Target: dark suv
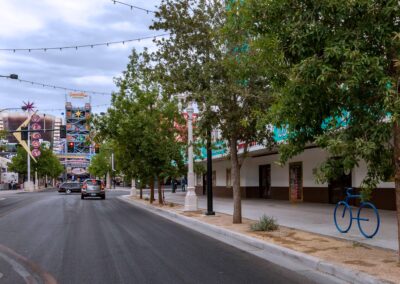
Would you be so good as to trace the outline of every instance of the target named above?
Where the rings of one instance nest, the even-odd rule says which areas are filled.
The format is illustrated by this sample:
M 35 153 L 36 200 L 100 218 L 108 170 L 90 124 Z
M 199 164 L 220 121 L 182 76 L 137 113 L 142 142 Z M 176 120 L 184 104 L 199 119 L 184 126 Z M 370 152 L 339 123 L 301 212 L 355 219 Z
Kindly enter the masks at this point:
M 93 179 L 86 179 L 83 183 L 81 193 L 81 199 L 83 199 L 86 197 L 101 197 L 101 199 L 105 199 L 105 188 L 103 183 L 101 180 Z
M 78 182 L 65 182 L 61 184 L 58 190 L 58 192 L 63 192 L 67 193 L 76 192 L 81 192 L 81 186 L 82 184 Z

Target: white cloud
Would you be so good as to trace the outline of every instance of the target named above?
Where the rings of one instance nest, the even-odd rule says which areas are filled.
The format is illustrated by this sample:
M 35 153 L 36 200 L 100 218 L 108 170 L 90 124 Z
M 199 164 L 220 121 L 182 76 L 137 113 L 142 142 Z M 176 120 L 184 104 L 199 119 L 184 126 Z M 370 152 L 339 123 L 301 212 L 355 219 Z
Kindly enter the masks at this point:
M 81 27 L 94 27 L 98 25 L 94 20 L 94 18 L 102 15 L 105 11 L 107 5 L 112 5 L 112 2 L 105 0 L 49 0 L 35 1 L 34 5 L 32 0 L 17 0 L 9 1 L 2 0 L 0 3 L 0 33 L 1 37 L 20 38 L 23 36 L 37 32 L 54 22 L 61 22 Z
M 33 65 L 37 65 L 42 63 L 42 61 L 40 60 L 24 54 L 14 54 L 10 52 L 1 52 L 0 55 L 0 66 L 6 66 L 9 68 L 16 68 L 20 67 L 25 66 L 28 64 Z M 12 55 L 12 56 L 9 55 L 13 54 Z
M 117 31 L 126 31 L 134 33 L 143 31 L 143 27 L 138 28 L 137 25 L 133 25 L 131 22 L 125 21 L 118 21 L 120 22 L 116 22 L 109 25 L 109 29 L 110 28 Z
M 44 27 L 45 24 L 43 20 L 22 5 L 21 1 L 0 1 L 0 33 L 1 37 L 20 37 L 27 34 L 37 31 Z
M 93 85 L 91 84 L 100 85 L 113 85 L 113 78 L 112 76 L 98 75 L 89 75 L 87 76 L 81 76 L 73 79 L 74 83 L 75 83 L 78 85 Z
M 54 19 L 59 19 L 67 23 L 80 26 L 84 26 L 91 25 L 90 20 L 96 16 L 103 14 L 105 10 L 104 6 L 108 4 L 112 4 L 110 1 L 104 0 L 43 0 L 49 10 L 52 11 L 52 15 Z

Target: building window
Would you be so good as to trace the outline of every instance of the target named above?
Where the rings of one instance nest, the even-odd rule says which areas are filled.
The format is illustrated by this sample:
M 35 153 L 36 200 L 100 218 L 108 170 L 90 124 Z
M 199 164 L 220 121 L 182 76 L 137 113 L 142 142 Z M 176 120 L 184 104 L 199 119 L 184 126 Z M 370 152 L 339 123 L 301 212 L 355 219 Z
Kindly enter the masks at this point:
M 231 173 L 231 169 L 229 168 L 227 169 L 226 170 L 226 185 L 227 187 L 231 187 L 232 185 Z

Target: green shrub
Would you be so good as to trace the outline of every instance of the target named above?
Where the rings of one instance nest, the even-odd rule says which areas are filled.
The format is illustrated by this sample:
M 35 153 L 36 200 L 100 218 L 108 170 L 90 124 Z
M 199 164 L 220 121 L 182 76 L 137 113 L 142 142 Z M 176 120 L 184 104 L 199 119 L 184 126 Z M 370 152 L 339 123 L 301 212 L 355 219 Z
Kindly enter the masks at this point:
M 276 219 L 272 217 L 269 217 L 264 214 L 257 222 L 250 225 L 250 229 L 253 231 L 273 231 L 278 229 L 278 224 Z
M 144 199 L 145 201 L 149 201 L 150 200 L 149 197 L 145 197 Z

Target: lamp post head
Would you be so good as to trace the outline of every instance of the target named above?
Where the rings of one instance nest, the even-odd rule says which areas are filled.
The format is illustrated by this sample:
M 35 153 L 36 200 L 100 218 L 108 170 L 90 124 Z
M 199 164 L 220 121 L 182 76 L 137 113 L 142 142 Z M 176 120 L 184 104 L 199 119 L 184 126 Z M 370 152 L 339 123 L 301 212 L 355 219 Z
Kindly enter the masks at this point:
M 17 80 L 18 79 L 18 75 L 16 74 L 10 74 L 9 78 L 12 79 L 16 79 Z
M 186 110 L 188 114 L 193 114 L 194 110 L 191 104 L 190 103 Z

